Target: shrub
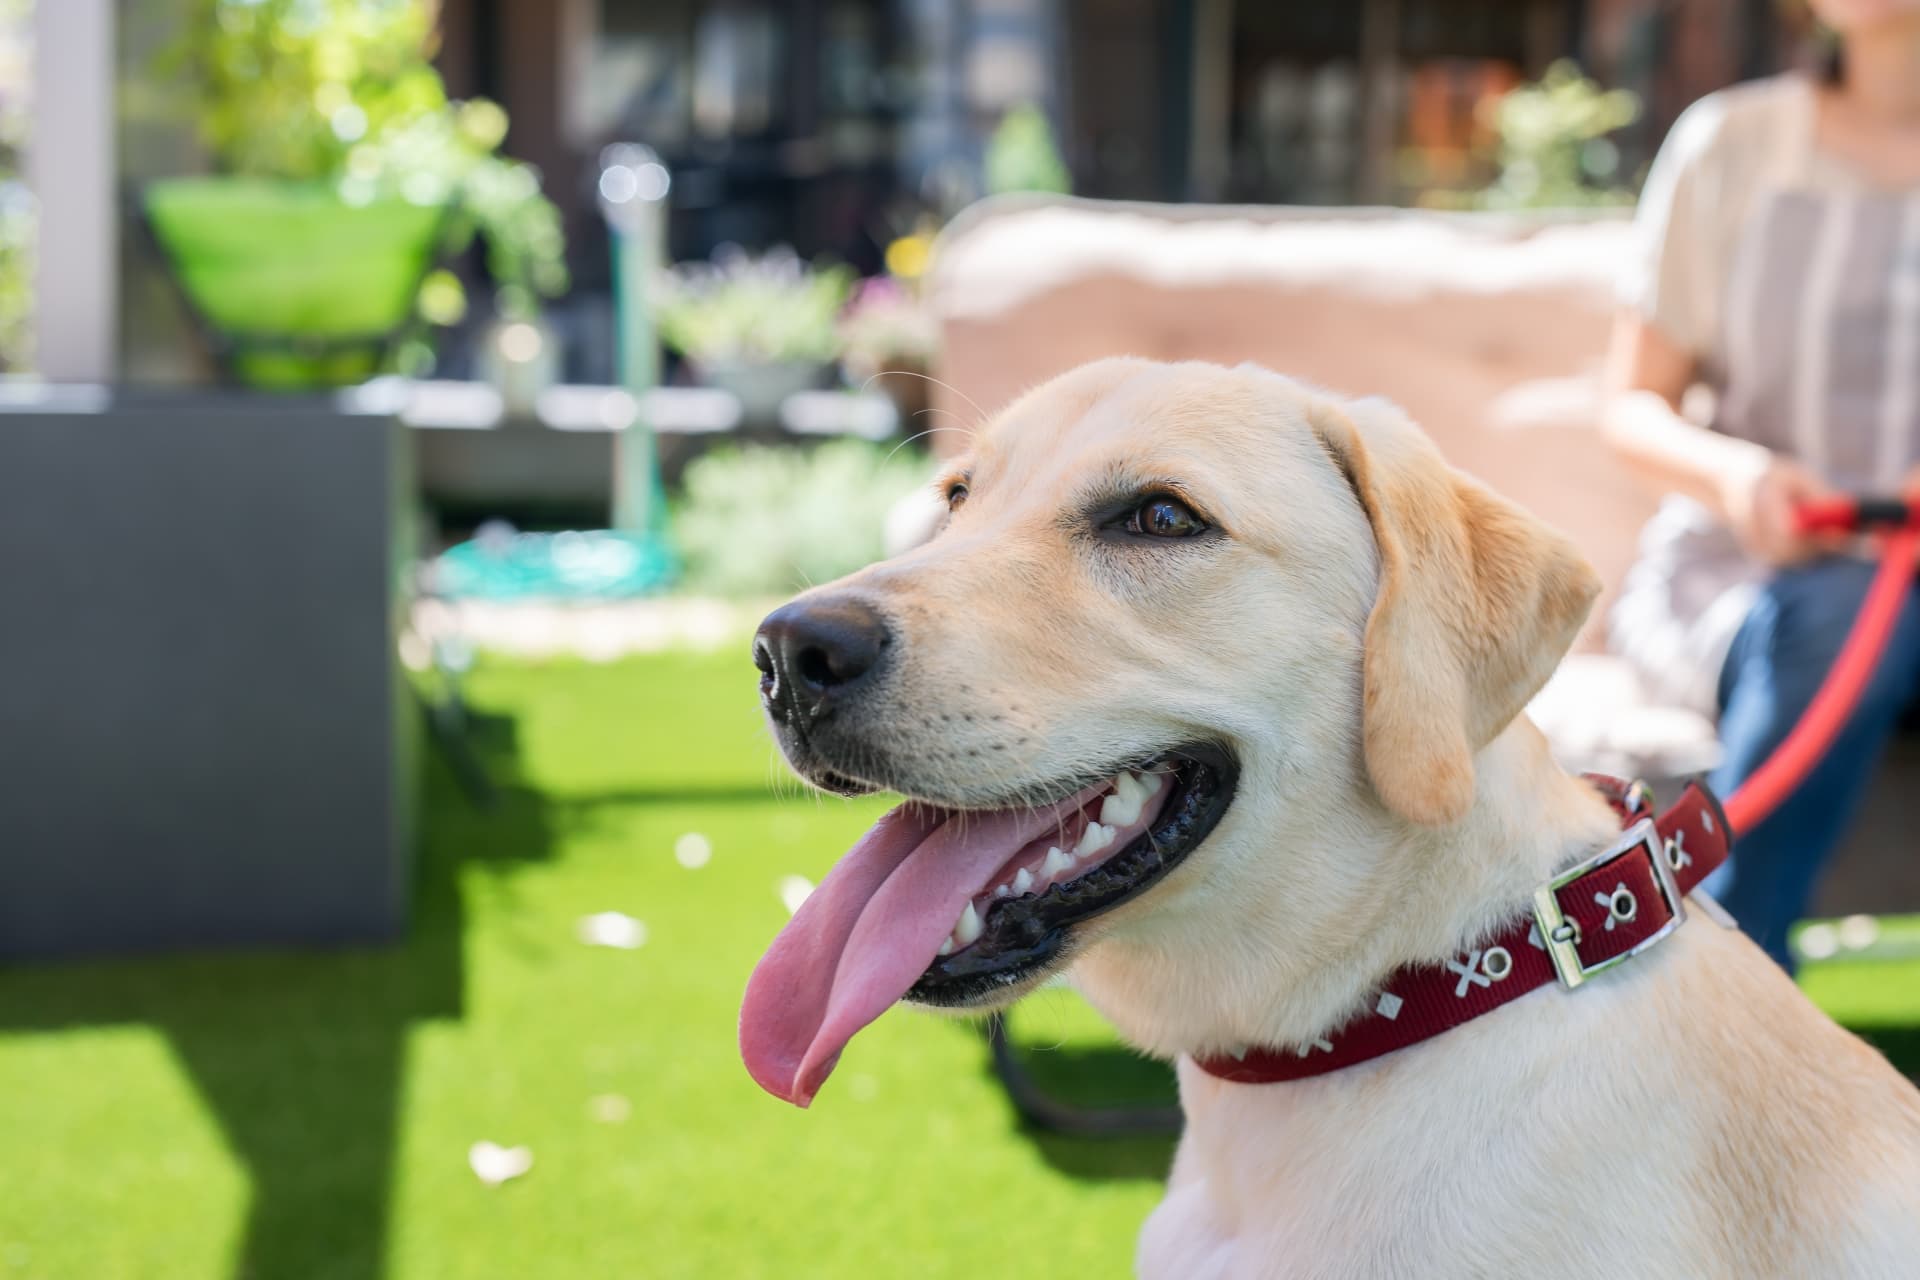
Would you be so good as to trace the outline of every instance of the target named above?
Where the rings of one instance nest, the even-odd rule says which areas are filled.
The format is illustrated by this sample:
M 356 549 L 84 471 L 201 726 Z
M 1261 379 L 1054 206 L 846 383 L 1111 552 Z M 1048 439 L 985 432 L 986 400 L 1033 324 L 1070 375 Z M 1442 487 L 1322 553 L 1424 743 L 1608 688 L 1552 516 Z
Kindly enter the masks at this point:
M 1640 106 L 1634 93 L 1620 89 L 1606 90 L 1584 76 L 1571 60 L 1555 61 L 1540 81 L 1511 90 L 1494 104 L 1491 120 L 1498 137 L 1499 176 L 1475 199 L 1480 208 L 1525 209 L 1630 204 L 1634 195 L 1620 182 L 1618 150 L 1609 135 L 1636 119 Z
M 919 452 L 853 440 L 837 440 L 812 448 L 752 446 L 715 451 L 689 465 L 674 521 L 674 535 L 686 568 L 684 583 L 690 591 L 729 596 L 782 595 L 845 575 L 882 557 L 885 519 L 893 504 L 929 481 L 926 457 Z
M 505 112 L 487 100 L 450 101 L 435 66 L 437 0 L 196 0 L 180 38 L 163 56 L 159 73 L 178 80 L 191 97 L 200 135 L 223 174 L 331 184 L 351 204 L 394 193 L 418 204 L 450 207 L 449 250 L 462 251 L 476 229 L 486 240 L 488 270 L 499 290 L 497 304 L 502 313 L 523 319 L 537 310 L 539 297 L 561 294 L 568 285 L 561 215 L 541 193 L 537 172 L 498 153 L 509 125 Z M 443 271 L 423 290 L 421 313 L 433 323 L 455 323 L 464 307 L 457 280 Z
M 732 245 L 717 253 L 711 263 L 685 263 L 664 274 L 656 305 L 662 340 L 695 362 L 783 363 L 792 362 L 823 363 L 838 355 L 836 319 L 852 285 L 853 274 L 844 267 L 813 267 L 803 263 L 791 249 L 781 248 L 756 257 Z
M 1045 115 L 1036 106 L 1024 105 L 1010 110 L 1002 119 L 987 143 L 984 159 L 984 174 L 987 191 L 994 194 L 1027 191 L 1064 194 L 1071 190 L 1070 177 L 1056 145 L 1051 127 Z

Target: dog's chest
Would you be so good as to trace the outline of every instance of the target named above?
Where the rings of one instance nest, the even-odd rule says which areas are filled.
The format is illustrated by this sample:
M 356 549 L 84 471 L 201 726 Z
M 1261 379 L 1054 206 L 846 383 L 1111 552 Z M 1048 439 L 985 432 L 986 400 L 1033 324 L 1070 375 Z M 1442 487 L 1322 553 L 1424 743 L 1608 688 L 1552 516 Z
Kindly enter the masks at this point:
M 1566 1240 L 1559 1261 L 1565 1275 L 1687 1274 L 1660 1268 L 1692 1255 L 1687 1207 L 1673 1204 L 1674 1187 L 1661 1185 L 1659 1169 L 1612 1161 L 1607 1141 L 1588 1145 L 1572 1135 L 1588 1118 L 1534 1114 L 1494 1081 L 1453 1075 L 1450 1091 L 1406 1099 L 1334 1086 L 1229 1086 L 1182 1062 L 1181 1077 L 1189 1127 L 1165 1198 L 1142 1230 L 1138 1272 L 1147 1280 L 1270 1280 L 1344 1277 L 1445 1279 L 1528 1272 L 1540 1240 Z M 1665 1205 L 1653 1222 L 1641 1222 L 1640 1208 Z M 1563 1197 L 1552 1189 L 1583 1187 L 1592 1195 Z M 1641 1223 L 1631 1233 L 1618 1230 L 1625 1220 Z

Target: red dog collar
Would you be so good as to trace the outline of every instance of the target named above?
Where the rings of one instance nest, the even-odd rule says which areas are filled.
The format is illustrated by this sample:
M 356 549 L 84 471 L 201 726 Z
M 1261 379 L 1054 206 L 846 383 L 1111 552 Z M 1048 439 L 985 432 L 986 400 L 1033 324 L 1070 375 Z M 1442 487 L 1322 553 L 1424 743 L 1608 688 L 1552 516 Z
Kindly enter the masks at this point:
M 1536 890 L 1532 916 L 1508 925 L 1483 945 L 1439 966 L 1408 966 L 1390 976 L 1366 1011 L 1335 1032 L 1296 1049 L 1253 1048 L 1243 1054 L 1197 1059 L 1197 1065 L 1210 1074 L 1237 1083 L 1274 1083 L 1321 1075 L 1424 1041 L 1555 981 L 1570 990 L 1660 941 L 1685 921 L 1684 899 L 1727 855 L 1731 834 L 1719 803 L 1703 785 L 1692 782 L 1666 814 L 1653 818 L 1650 790 L 1642 783 L 1588 775 L 1622 817 L 1623 837 L 1603 852 L 1559 874 Z

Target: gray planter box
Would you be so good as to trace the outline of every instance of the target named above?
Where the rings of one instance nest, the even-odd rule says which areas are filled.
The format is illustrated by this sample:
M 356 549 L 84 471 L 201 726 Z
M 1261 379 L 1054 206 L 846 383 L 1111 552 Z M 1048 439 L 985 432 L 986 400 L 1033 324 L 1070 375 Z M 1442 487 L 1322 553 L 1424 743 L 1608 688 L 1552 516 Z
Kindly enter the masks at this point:
M 389 416 L 343 412 L 328 401 L 209 395 L 121 396 L 67 388 L 40 401 L 0 405 L 0 958 L 49 957 L 168 948 L 341 943 L 394 938 L 404 926 L 411 874 L 416 719 L 394 657 L 409 555 L 412 484 L 404 431 Z

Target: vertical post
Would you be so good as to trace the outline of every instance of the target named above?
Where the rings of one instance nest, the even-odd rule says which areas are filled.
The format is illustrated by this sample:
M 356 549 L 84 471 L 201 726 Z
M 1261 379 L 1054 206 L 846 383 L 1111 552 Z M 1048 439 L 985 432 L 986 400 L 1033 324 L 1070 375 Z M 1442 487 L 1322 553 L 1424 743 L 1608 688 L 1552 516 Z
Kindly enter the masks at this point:
M 1225 193 L 1230 167 L 1231 100 L 1233 0 L 1197 0 L 1193 12 L 1192 95 L 1188 199 L 1217 202 Z
M 1371 204 L 1385 203 L 1390 194 L 1394 143 L 1396 139 L 1397 58 L 1400 21 L 1399 0 L 1362 0 L 1359 62 L 1360 152 L 1357 182 L 1359 200 Z
M 39 371 L 50 380 L 106 382 L 116 377 L 118 244 L 117 225 L 113 0 L 41 0 L 34 6 L 32 68 L 33 107 L 25 163 L 27 181 L 38 205 L 35 317 Z
M 658 384 L 660 369 L 659 343 L 652 303 L 655 280 L 664 260 L 666 199 L 670 186 L 669 173 L 650 149 L 621 143 L 603 151 L 599 189 L 600 205 L 611 232 L 617 329 L 617 366 L 620 383 L 637 399 L 637 413 L 615 445 L 613 528 L 629 534 L 658 533 L 665 517 L 646 394 Z

